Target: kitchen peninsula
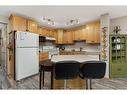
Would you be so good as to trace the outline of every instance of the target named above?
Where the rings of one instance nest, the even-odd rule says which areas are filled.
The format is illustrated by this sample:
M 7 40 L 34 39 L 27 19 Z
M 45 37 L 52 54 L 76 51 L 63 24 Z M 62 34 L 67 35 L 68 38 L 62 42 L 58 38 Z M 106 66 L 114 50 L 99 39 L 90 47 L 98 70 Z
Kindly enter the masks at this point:
M 40 63 L 41 68 L 42 68 L 40 73 L 40 77 L 41 78 L 41 74 L 42 70 L 43 72 L 43 87 L 45 83 L 44 78 L 45 80 L 44 72 L 51 72 L 51 89 L 63 89 L 64 81 L 62 80 L 56 80 L 54 77 L 53 70 L 54 66 L 53 64 L 57 63 L 55 62 L 64 61 L 68 61 L 66 60 L 72 61 L 76 61 L 82 63 L 82 62 L 91 61 L 98 61 L 99 59 L 99 55 L 90 55 L 86 54 L 88 55 L 53 55 L 50 61 L 48 58 L 48 60 L 42 61 Z M 67 80 L 68 83 L 67 86 L 68 89 L 84 89 L 86 85 L 85 86 L 85 81 L 81 79 L 79 77 L 76 79 L 71 80 L 73 79 Z M 41 84 L 42 82 L 41 81 L 42 79 L 41 79 L 40 79 L 40 89 L 42 87 Z

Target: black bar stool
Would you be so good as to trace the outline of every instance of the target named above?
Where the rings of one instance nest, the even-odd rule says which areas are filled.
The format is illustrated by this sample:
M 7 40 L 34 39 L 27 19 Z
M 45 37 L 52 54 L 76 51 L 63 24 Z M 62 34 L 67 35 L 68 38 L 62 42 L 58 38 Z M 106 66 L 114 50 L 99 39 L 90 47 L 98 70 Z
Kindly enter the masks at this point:
M 106 69 L 106 63 L 102 61 L 85 61 L 87 62 L 83 62 L 81 65 L 80 70 L 80 75 L 79 75 L 82 79 L 86 79 L 86 89 L 92 89 L 92 87 L 91 80 L 94 79 L 100 79 L 104 77 Z
M 75 61 L 58 61 L 60 62 L 56 62 L 55 65 L 55 79 L 58 80 L 64 80 L 64 89 L 68 88 L 67 87 L 67 80 L 69 79 L 73 79 L 77 78 L 80 72 L 80 63 Z

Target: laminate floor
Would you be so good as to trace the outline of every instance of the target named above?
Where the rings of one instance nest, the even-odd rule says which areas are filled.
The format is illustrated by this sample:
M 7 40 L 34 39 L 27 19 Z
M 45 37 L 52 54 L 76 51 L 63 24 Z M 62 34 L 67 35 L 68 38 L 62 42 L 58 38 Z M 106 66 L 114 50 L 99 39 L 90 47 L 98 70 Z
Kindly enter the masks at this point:
M 1 53 L 0 58 L 0 89 L 39 89 L 39 74 L 32 76 L 28 78 L 22 80 L 18 82 L 16 82 L 12 80 L 7 78 L 7 74 L 6 70 L 7 72 L 6 65 L 6 58 L 4 57 L 5 53 Z M 122 78 L 108 79 L 104 78 L 104 79 L 97 80 L 93 80 L 92 83 L 92 88 L 95 89 L 99 90 L 102 89 L 110 89 L 108 90 L 113 89 L 127 89 L 127 78 Z M 50 73 L 46 72 L 45 75 L 45 87 L 42 89 L 50 89 Z M 85 89 L 84 87 L 83 89 Z
M 108 79 L 104 78 L 104 79 L 97 80 L 93 80 L 92 83 L 92 88 L 96 90 L 96 89 L 99 90 L 104 90 L 102 89 L 106 90 L 115 89 L 113 90 L 118 89 L 118 90 L 121 89 L 127 89 L 127 78 L 122 78 L 112 79 Z M 3 84 L 1 81 L 0 85 L 0 89 L 39 89 L 39 75 L 36 75 L 29 78 L 25 78 L 27 79 L 22 80 L 19 82 L 15 82 L 11 80 L 9 80 L 8 84 L 7 82 L 6 84 L 7 80 L 4 82 L 3 80 Z M 50 89 L 50 80 L 49 76 L 50 78 L 50 73 L 47 73 L 46 77 L 45 75 L 45 87 L 41 89 Z M 1 79 L 1 75 L 0 77 Z M 3 75 L 2 77 L 4 77 Z M 2 83 L 2 87 L 1 85 Z

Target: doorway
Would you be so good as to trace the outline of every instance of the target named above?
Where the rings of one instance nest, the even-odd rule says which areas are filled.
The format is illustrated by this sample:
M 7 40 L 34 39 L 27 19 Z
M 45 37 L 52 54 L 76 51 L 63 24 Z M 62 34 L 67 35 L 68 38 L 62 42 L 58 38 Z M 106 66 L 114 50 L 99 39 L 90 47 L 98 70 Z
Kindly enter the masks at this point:
M 7 39 L 7 24 L 3 23 L 0 23 L 0 89 L 8 88 L 8 82 L 9 84 L 7 77 L 7 47 L 6 49 L 7 41 L 6 43 Z

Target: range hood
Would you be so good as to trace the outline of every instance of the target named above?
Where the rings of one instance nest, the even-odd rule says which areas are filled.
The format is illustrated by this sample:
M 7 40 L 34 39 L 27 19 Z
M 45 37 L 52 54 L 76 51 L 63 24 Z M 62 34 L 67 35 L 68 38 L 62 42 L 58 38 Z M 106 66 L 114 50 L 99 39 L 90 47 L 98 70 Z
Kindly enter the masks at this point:
M 51 41 L 57 40 L 53 37 L 45 37 L 46 40 L 53 40 Z
M 53 37 L 51 37 L 39 36 L 39 42 L 43 42 L 50 41 L 54 41 L 57 40 Z

